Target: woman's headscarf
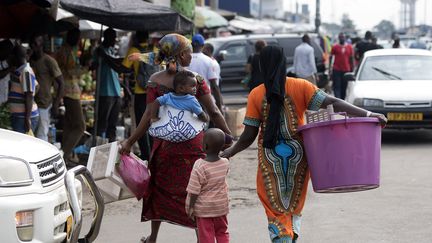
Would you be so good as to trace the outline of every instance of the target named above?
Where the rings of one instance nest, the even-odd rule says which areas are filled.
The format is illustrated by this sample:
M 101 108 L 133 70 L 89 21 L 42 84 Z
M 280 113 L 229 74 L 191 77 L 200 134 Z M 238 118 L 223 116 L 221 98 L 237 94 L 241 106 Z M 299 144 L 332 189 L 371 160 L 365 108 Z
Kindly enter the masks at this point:
M 182 35 L 173 33 L 174 34 L 167 34 L 160 40 L 158 44 L 159 48 L 159 52 L 155 60 L 160 63 L 165 62 L 168 66 L 168 71 L 175 71 L 178 69 L 177 58 L 180 53 L 188 49 L 192 49 L 191 43 L 189 39 L 188 39 Z
M 286 61 L 283 50 L 282 48 L 275 46 L 267 46 L 262 49 L 259 62 L 260 68 L 264 78 L 264 83 L 266 90 L 266 96 L 267 102 L 270 106 L 270 110 L 267 119 L 264 134 L 263 146 L 266 148 L 275 148 L 278 137 L 280 126 L 280 114 L 283 107 L 283 103 L 285 95 L 286 69 Z

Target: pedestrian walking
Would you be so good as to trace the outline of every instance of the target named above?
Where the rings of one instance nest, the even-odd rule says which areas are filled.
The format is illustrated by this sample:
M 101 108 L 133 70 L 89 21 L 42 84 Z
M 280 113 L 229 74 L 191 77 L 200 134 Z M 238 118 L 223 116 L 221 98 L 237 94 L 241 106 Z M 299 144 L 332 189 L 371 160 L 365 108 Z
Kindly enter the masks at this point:
M 213 55 L 214 50 L 214 46 L 213 45 L 209 43 L 205 43 L 201 52 L 212 59 L 213 69 L 217 78 L 216 83 L 220 90 L 221 90 L 221 74 L 220 76 L 221 70 L 220 65 Z
M 206 155 L 205 159 L 198 159 L 195 163 L 193 167 L 187 188 L 188 195 L 186 201 L 186 212 L 190 217 L 194 218 L 197 223 L 198 231 L 198 238 L 200 243 L 215 243 L 229 243 L 228 223 L 227 216 L 229 209 L 228 188 L 226 179 L 229 169 L 229 161 L 224 158 L 220 158 L 219 154 L 225 143 L 225 136 L 221 129 L 211 128 L 205 132 L 203 142 Z
M 65 114 L 63 126 L 62 144 L 63 156 L 67 166 L 74 166 L 80 161 L 73 156 L 73 150 L 80 140 L 86 128 L 80 100 L 81 92 L 79 85 L 80 77 L 84 72 L 79 63 L 76 48 L 80 39 L 80 30 L 76 28 L 67 32 L 66 38 L 64 43 L 59 50 L 56 56 L 56 59 L 63 75 L 64 79 L 64 94 L 63 101 L 65 108 Z
M 248 84 L 247 84 L 249 88 L 249 92 L 256 87 L 264 82 L 262 72 L 259 66 L 259 62 L 260 54 L 261 50 L 267 45 L 265 41 L 263 40 L 257 40 L 255 43 L 255 52 L 254 54 L 249 56 L 245 69 L 247 74 L 251 76 L 250 77 Z
M 344 101 L 329 95 L 306 80 L 286 77 L 285 57 L 281 48 L 274 46 L 267 46 L 261 51 L 260 62 L 264 77 L 264 83 L 254 89 L 248 97 L 246 116 L 243 123 L 245 128 L 237 143 L 223 152 L 221 157 L 229 158 L 251 145 L 259 133 L 258 147 L 257 193 L 265 210 L 268 221 L 268 228 L 271 242 L 295 242 L 300 234 L 300 228 L 301 214 L 305 201 L 309 178 L 309 171 L 301 136 L 297 131 L 298 126 L 304 125 L 304 114 L 306 110 L 316 110 L 332 105 L 337 112 L 345 111 L 351 116 L 376 117 L 383 123 L 387 121 L 384 115 L 370 112 L 352 105 Z
M 401 48 L 400 40 L 399 37 L 396 37 L 393 41 L 392 48 Z
M 347 81 L 344 80 L 344 75 L 348 72 L 352 72 L 354 67 L 354 55 L 353 50 L 351 45 L 345 42 L 345 37 L 344 33 L 339 33 L 338 37 L 339 43 L 334 44 L 331 51 L 331 57 L 330 64 L 333 66 L 329 69 L 331 70 L 331 75 L 333 83 L 333 88 L 334 96 L 343 100 L 344 100 L 346 95 Z
M 310 43 L 310 39 L 309 35 L 305 34 L 302 38 L 302 43 L 295 48 L 294 55 L 294 60 L 293 64 L 296 77 L 305 79 L 309 81 L 316 86 L 317 82 L 317 70 L 315 60 L 314 50 Z
M 48 141 L 48 134 L 51 121 L 51 117 L 56 117 L 58 114 L 60 103 L 63 97 L 64 87 L 63 89 L 64 83 L 62 73 L 56 60 L 44 52 L 43 48 L 44 46 L 44 41 L 43 36 L 37 34 L 32 37 L 30 41 L 30 46 L 32 50 L 32 54 L 30 58 L 30 64 L 34 71 L 39 84 L 39 88 L 35 96 L 35 100 L 38 106 L 39 112 L 39 121 L 36 136 L 44 141 Z M 52 89 L 56 90 L 54 98 L 51 91 Z
M 373 35 L 371 31 L 366 31 L 365 35 L 363 40 L 359 41 L 356 45 L 355 52 L 355 58 L 358 63 L 361 63 L 362 59 L 363 59 L 364 53 L 370 50 L 379 49 L 378 45 L 374 44 L 373 41 L 374 36 Z
M 222 111 L 223 99 L 217 81 L 218 79 L 215 71 L 213 67 L 213 62 L 209 57 L 202 53 L 203 46 L 205 41 L 203 36 L 199 34 L 195 34 L 192 38 L 192 46 L 193 48 L 192 59 L 188 69 L 199 74 L 204 78 L 211 90 L 211 93 L 214 98 L 216 106 Z
M 150 196 L 143 200 L 142 221 L 152 221 L 151 233 L 149 237 L 143 237 L 141 242 L 152 243 L 156 241 L 160 225 L 162 221 L 192 228 L 196 228 L 196 222 L 189 218 L 185 211 L 186 189 L 194 162 L 200 158 L 205 158 L 202 141 L 204 133 L 200 132 L 194 137 L 181 143 L 154 137 L 149 164 L 151 173 Z M 166 70 L 153 74 L 147 87 L 147 108 L 137 128 L 127 140 L 121 142 L 120 154 L 126 154 L 130 153 L 131 146 L 146 133 L 150 125 L 150 106 L 158 97 L 173 91 L 173 80 L 177 72 L 184 70 L 190 64 L 192 57 L 192 48 L 189 40 L 184 36 L 177 34 L 168 34 L 159 41 L 160 52 L 154 57 L 157 63 L 166 62 Z M 201 78 L 197 78 L 196 97 L 203 107 L 207 111 L 211 121 L 219 128 L 227 134 L 231 134 L 221 113 L 211 98 L 210 90 L 206 82 Z M 135 53 L 130 56 L 131 61 L 142 59 L 143 55 Z M 160 114 L 160 116 L 169 116 L 169 114 Z

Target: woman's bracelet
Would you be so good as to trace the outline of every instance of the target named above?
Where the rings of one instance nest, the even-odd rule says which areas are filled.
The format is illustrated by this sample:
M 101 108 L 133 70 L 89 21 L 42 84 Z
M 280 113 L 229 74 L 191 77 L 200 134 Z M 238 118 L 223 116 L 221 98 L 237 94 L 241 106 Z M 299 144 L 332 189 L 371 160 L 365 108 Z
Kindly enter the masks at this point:
M 372 113 L 371 111 L 367 111 L 366 116 L 366 117 L 370 117 Z

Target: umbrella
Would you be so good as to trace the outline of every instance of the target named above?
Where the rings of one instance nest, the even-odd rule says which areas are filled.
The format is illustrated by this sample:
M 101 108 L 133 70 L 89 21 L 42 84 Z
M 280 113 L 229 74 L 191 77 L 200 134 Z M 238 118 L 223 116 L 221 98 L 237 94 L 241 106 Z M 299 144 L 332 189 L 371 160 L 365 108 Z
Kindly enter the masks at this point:
M 77 20 L 77 19 L 74 14 L 70 13 L 70 12 L 63 9 L 59 7 L 58 9 L 57 7 L 57 12 L 55 16 L 56 16 L 56 21 L 63 20 L 63 21 L 76 22 Z
M 100 24 L 92 21 L 86 20 L 79 20 L 79 28 L 81 32 L 81 36 L 82 38 L 95 39 L 99 38 L 101 35 L 100 31 L 102 30 L 103 31 L 108 28 L 107 26 L 103 26 Z
M 80 18 L 90 20 L 111 27 L 126 30 L 164 31 L 168 31 L 189 32 L 194 25 L 186 18 L 170 8 L 165 6 L 161 6 L 138 0 L 61 0 L 61 6 L 66 10 L 71 12 Z
M 61 8 L 62 7 L 58 7 L 57 10 L 56 14 L 54 15 L 58 23 L 68 24 L 69 23 L 73 25 L 75 26 L 73 27 L 78 27 L 81 32 L 81 38 L 94 39 L 98 39 L 101 35 L 101 30 L 103 31 L 107 29 L 108 27 L 92 21 L 88 20 L 82 20 L 84 19 L 79 20 L 74 14 Z M 115 30 L 118 32 L 121 30 Z
M 194 23 L 197 28 L 206 28 L 210 29 L 211 28 L 224 27 L 228 26 L 228 21 L 218 13 L 207 8 L 203 7 L 197 7 L 199 6 L 195 7 L 195 14 Z
M 51 7 L 51 2 L 46 0 L 34 0 L 30 1 L 10 0 L 5 0 L 0 2 L 0 38 L 20 38 L 25 35 L 29 36 L 31 33 L 40 32 L 44 32 L 51 22 L 54 21 L 49 14 L 46 8 Z

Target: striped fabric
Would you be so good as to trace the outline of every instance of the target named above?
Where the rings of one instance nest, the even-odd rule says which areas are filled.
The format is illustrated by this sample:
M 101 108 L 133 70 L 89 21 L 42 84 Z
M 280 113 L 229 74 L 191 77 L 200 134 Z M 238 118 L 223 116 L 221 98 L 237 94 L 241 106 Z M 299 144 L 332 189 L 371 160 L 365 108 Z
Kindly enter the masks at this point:
M 218 161 L 212 162 L 208 162 L 202 159 L 197 160 L 194 165 L 187 188 L 188 196 L 185 203 L 189 204 L 189 194 L 194 194 L 198 195 L 196 203 L 194 206 L 194 215 L 197 217 L 215 217 L 227 215 L 229 210 L 228 189 L 226 179 L 229 169 L 229 160 L 222 158 Z
M 34 100 L 34 96 L 36 92 L 36 87 L 38 84 L 34 73 L 28 62 L 20 67 L 13 73 L 10 76 L 10 89 L 8 98 L 8 102 L 10 109 L 11 114 L 15 116 L 21 117 L 25 117 L 25 92 L 31 92 L 33 97 L 33 103 L 32 108 L 31 117 L 35 117 L 39 115 L 37 106 Z

